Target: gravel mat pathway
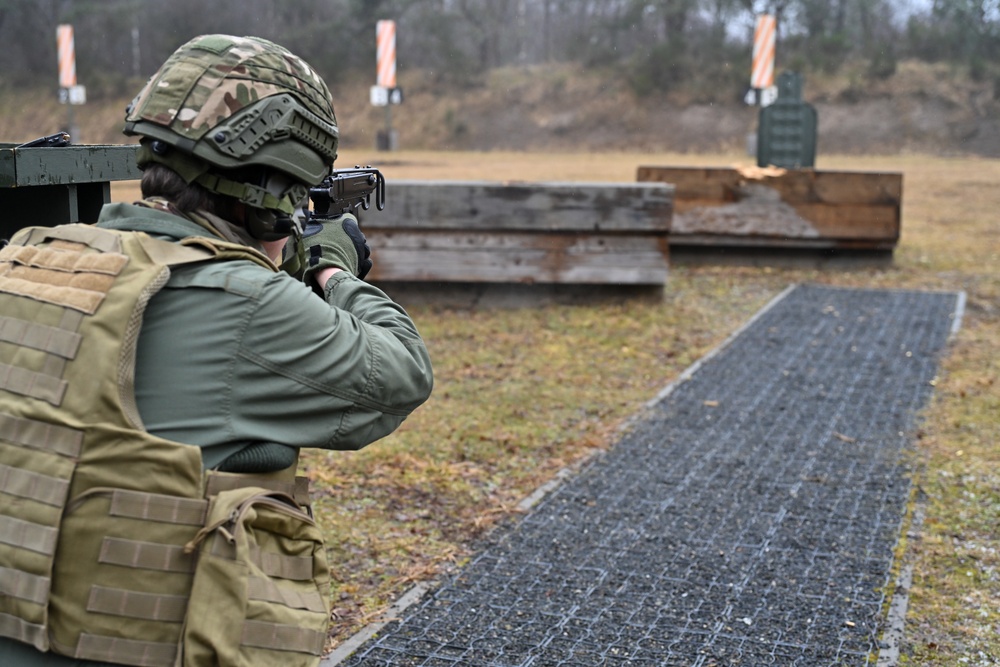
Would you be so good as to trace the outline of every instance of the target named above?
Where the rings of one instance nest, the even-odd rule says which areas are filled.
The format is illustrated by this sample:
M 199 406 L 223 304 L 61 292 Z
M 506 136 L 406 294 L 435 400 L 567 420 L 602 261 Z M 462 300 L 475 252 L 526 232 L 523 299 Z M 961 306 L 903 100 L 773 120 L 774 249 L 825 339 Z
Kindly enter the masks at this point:
M 959 294 L 797 286 L 775 301 L 729 342 L 703 360 L 637 418 L 615 447 L 543 498 L 520 522 L 498 533 L 474 561 L 408 609 L 340 664 L 354 666 L 556 666 L 864 665 L 878 651 L 885 590 L 910 493 L 906 452 L 916 426 L 916 414 L 928 401 L 939 356 L 961 312 Z

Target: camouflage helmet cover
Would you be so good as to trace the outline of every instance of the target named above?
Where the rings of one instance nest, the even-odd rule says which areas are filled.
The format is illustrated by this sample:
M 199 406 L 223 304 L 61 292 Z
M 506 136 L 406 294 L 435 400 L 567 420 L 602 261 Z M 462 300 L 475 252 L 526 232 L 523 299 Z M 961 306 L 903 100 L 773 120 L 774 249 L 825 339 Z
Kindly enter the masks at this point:
M 274 168 L 307 185 L 316 185 L 323 178 L 337 156 L 338 132 L 330 91 L 319 75 L 303 60 L 282 47 L 261 38 L 220 35 L 205 35 L 194 38 L 176 50 L 133 100 L 126 111 L 125 133 L 159 139 L 216 167 L 227 169 L 256 165 Z

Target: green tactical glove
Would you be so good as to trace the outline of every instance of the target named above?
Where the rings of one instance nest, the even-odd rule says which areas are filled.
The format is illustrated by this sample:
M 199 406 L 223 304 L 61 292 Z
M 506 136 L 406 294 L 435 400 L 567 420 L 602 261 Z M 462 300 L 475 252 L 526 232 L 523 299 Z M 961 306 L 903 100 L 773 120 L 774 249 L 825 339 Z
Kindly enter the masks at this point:
M 302 242 L 305 247 L 305 259 L 306 263 L 303 280 L 308 283 L 311 276 L 321 269 L 335 267 L 349 272 L 363 279 L 371 269 L 370 249 L 354 215 L 344 214 L 337 218 L 320 223 L 310 222 L 306 227 L 302 236 Z

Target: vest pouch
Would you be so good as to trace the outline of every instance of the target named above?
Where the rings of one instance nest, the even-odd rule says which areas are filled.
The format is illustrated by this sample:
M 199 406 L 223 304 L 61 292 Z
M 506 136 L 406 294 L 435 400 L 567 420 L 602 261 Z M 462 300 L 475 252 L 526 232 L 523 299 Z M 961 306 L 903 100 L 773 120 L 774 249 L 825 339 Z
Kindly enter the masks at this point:
M 311 516 L 288 495 L 256 487 L 223 491 L 212 497 L 206 525 L 186 547 L 199 554 L 183 637 L 183 666 L 223 665 L 235 667 L 313 667 L 319 663 L 328 632 L 330 577 L 322 534 Z
M 49 629 L 53 651 L 81 659 L 146 667 L 174 667 L 179 656 L 188 595 L 194 576 L 197 555 L 185 552 L 185 546 L 204 525 L 209 502 L 204 500 L 126 490 L 96 488 L 70 502 L 62 526 L 52 590 Z

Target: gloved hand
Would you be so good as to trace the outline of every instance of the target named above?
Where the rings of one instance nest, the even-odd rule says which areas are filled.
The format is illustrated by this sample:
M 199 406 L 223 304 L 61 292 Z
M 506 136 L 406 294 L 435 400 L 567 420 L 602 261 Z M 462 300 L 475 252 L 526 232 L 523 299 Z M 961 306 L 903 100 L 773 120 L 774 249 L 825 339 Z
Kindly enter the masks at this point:
M 312 276 L 321 269 L 335 267 L 347 271 L 363 279 L 369 272 L 373 264 L 370 258 L 371 251 L 355 217 L 349 213 L 320 224 L 313 222 L 307 225 L 303 233 L 302 241 L 306 249 L 306 265 L 303 280 L 309 282 Z

